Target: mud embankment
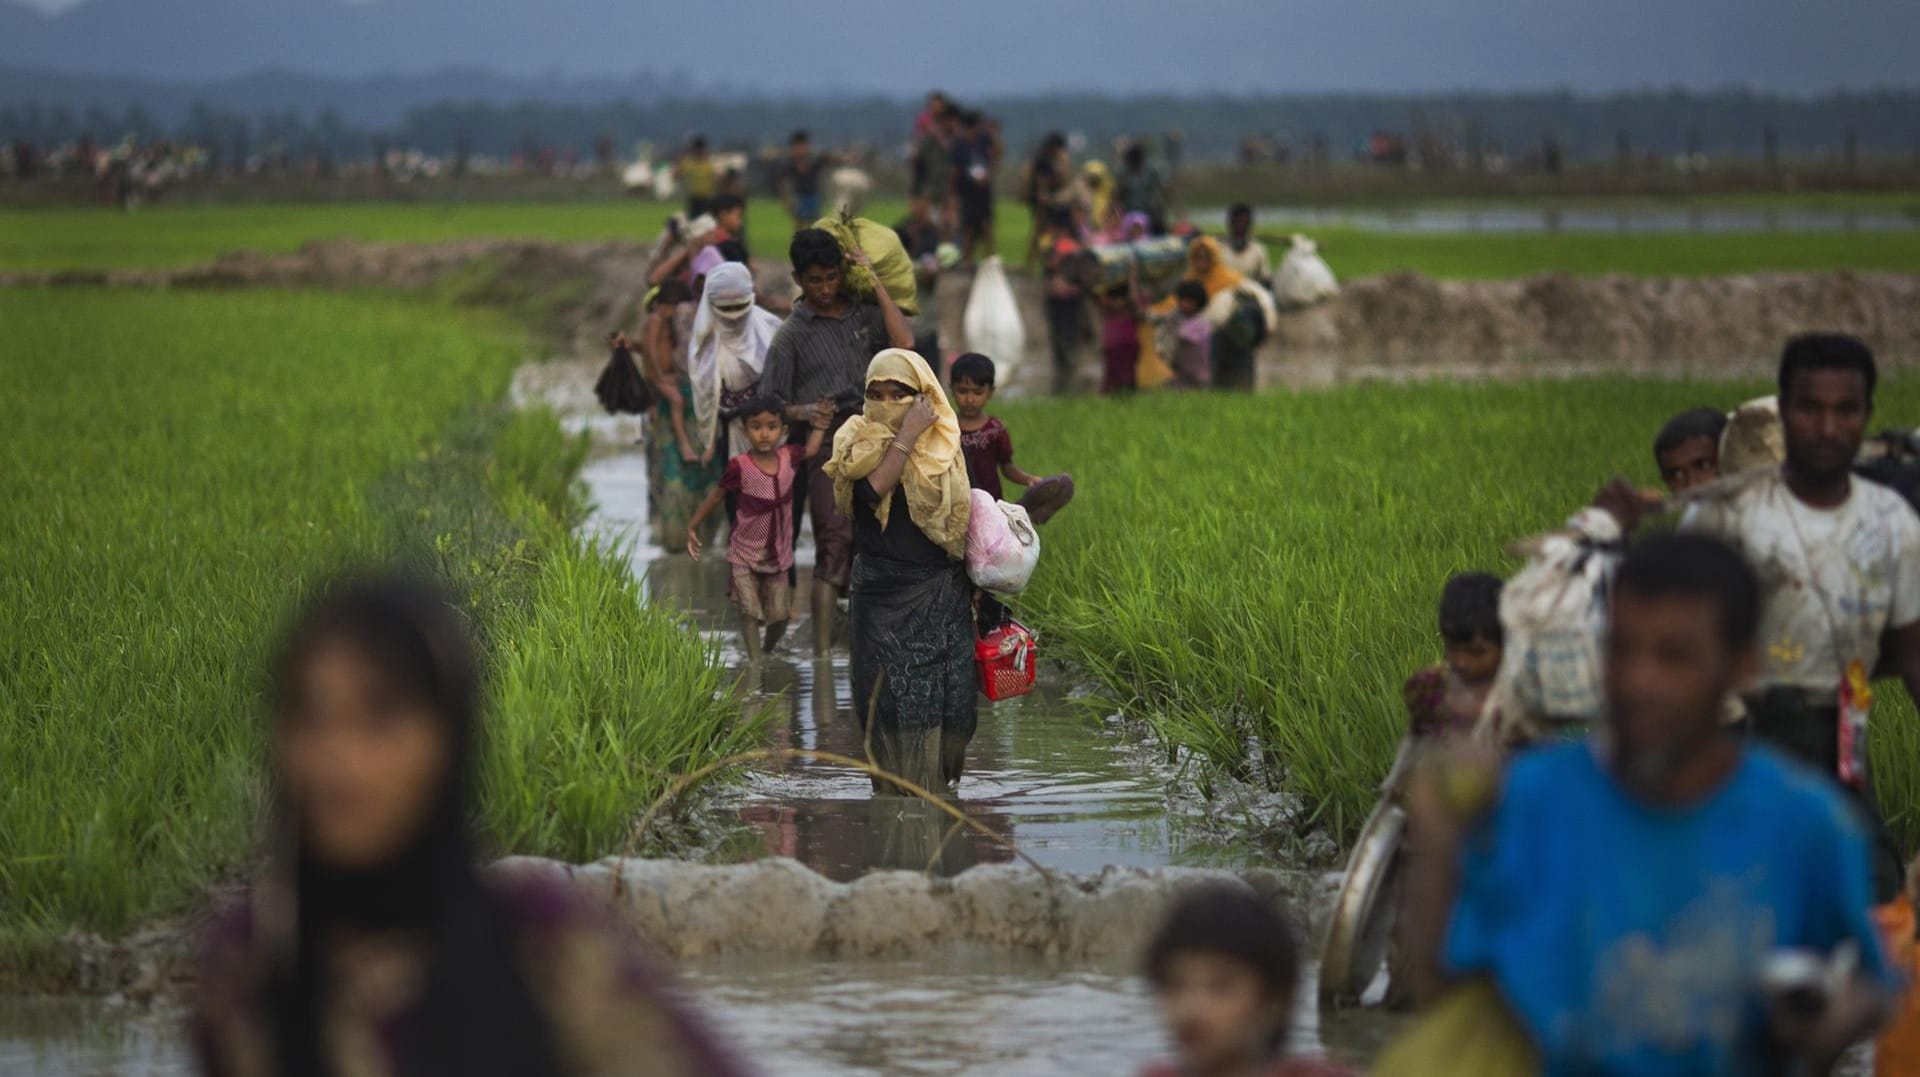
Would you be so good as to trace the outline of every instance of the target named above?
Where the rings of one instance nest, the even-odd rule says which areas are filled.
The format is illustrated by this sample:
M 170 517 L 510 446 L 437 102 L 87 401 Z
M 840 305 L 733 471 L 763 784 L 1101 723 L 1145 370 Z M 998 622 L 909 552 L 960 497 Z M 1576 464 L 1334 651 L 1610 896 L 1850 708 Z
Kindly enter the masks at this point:
M 1514 280 L 1440 281 L 1407 272 L 1347 281 L 1339 297 L 1316 307 L 1286 313 L 1262 353 L 1263 383 L 1307 386 L 1362 378 L 1533 377 L 1612 373 L 1713 374 L 1762 372 L 1786 336 L 1811 329 L 1844 330 L 1862 336 L 1890 366 L 1920 364 L 1920 275 L 1841 272 L 1768 273 L 1699 278 L 1579 277 L 1552 273 Z M 191 268 L 0 274 L 0 286 L 267 287 L 375 288 L 431 291 L 459 302 L 506 309 L 546 332 L 563 355 L 596 356 L 609 329 L 633 325 L 646 284 L 647 248 L 628 242 L 576 244 L 504 240 L 468 240 L 424 245 L 322 241 L 283 255 L 236 252 Z M 1043 388 L 1049 381 L 1048 343 L 1038 282 L 1017 276 L 1015 286 L 1027 328 L 1027 353 L 1010 383 L 1025 390 Z M 960 271 L 943 278 L 938 297 L 945 351 L 965 349 L 962 316 L 971 278 Z M 790 296 L 793 286 L 778 258 L 763 254 L 756 266 L 763 293 Z M 1098 363 L 1090 318 L 1077 381 L 1088 388 L 1096 382 Z
M 1334 877 L 1304 872 L 1113 868 L 1088 877 L 1008 865 L 977 866 L 949 879 L 912 871 L 873 871 L 849 883 L 834 882 L 791 859 L 771 858 L 738 865 L 702 865 L 676 861 L 613 858 L 578 866 L 537 858 L 514 857 L 494 864 L 495 872 L 543 874 L 566 879 L 587 894 L 603 897 L 657 951 L 676 960 L 735 954 L 769 954 L 843 958 L 912 957 L 956 946 L 1037 954 L 1073 960 L 1138 955 L 1176 897 L 1197 885 L 1240 885 L 1283 905 L 1304 937 L 1316 940 L 1330 902 Z

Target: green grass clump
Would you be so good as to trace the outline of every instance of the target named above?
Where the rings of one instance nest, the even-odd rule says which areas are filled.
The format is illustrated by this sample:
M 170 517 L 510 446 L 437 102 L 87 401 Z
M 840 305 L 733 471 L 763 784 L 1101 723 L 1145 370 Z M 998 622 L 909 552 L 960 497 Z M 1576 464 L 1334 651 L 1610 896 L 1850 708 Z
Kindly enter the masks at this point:
M 1213 764 L 1300 793 L 1326 831 L 1348 839 L 1370 809 L 1406 722 L 1399 686 L 1407 675 L 1441 657 L 1435 619 L 1441 584 L 1454 571 L 1517 568 L 1502 552 L 1510 540 L 1558 525 L 1616 471 L 1653 484 L 1650 439 L 1664 419 L 1687 405 L 1738 401 L 1762 391 L 1759 385 L 1709 385 L 1609 378 L 1565 384 L 1361 386 L 1305 395 L 1158 395 L 1136 399 L 1012 402 L 999 409 L 1017 440 L 1021 465 L 1038 474 L 1070 470 L 1080 490 L 1074 504 L 1048 525 L 1041 569 L 1023 602 L 1052 652 L 1084 666 L 1104 685 L 1105 701 L 1146 717 L 1169 744 L 1193 749 Z M 1899 688 L 1889 685 L 1873 725 L 1880 798 L 1907 848 L 1920 844 L 1920 722 Z M 1879 411 L 1891 423 L 1920 414 L 1920 383 L 1900 378 L 1883 387 Z
M 480 237 L 586 241 L 631 240 L 650 243 L 679 204 L 637 200 L 626 202 L 362 203 L 224 206 L 158 206 L 129 215 L 109 208 L 0 210 L 0 270 L 179 266 L 203 263 L 228 250 L 290 251 L 313 239 L 347 238 L 371 241 L 427 242 Z M 1418 235 L 1310 228 L 1336 272 L 1347 279 L 1404 269 L 1444 278 L 1502 278 L 1557 271 L 1586 275 L 1613 273 L 1647 276 L 1833 270 L 1920 272 L 1920 232 L 1709 234 Z M 751 249 L 761 259 L 783 259 L 791 226 L 779 203 L 756 197 L 749 207 Z M 1024 207 L 1003 198 L 995 220 L 995 246 L 1012 267 L 1023 266 L 1030 219 Z M 890 226 L 905 216 L 904 202 L 876 200 L 864 215 Z M 1262 219 L 1261 230 L 1274 240 L 1294 229 L 1282 219 Z
M 637 584 L 617 559 L 585 546 L 568 533 L 583 508 L 574 476 L 585 449 L 544 413 L 511 414 L 495 402 L 526 345 L 523 332 L 496 318 L 391 298 L 264 292 L 230 294 L 93 291 L 0 291 L 0 396 L 9 402 L 9 434 L 0 447 L 0 633 L 0 940 L 15 945 L 77 926 L 110 934 L 185 906 L 210 883 L 249 866 L 264 813 L 262 671 L 286 611 L 339 566 L 399 559 L 433 570 L 468 608 L 489 655 L 492 704 L 482 819 L 500 850 L 586 857 L 618 849 L 634 816 L 668 780 L 753 736 L 725 696 L 715 655 L 668 614 L 642 607 Z

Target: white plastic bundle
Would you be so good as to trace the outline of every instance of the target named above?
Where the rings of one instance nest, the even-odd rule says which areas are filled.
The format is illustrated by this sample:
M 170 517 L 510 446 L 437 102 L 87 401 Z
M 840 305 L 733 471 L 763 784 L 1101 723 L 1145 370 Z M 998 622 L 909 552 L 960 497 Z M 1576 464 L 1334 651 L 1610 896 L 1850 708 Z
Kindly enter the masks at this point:
M 1728 425 L 1722 434 L 1719 453 L 1721 475 L 1731 475 L 1758 468 L 1774 469 L 1785 460 L 1784 427 L 1776 396 L 1767 396 L 1744 403 L 1730 413 Z
M 1309 306 L 1335 296 L 1339 290 L 1337 281 L 1330 267 L 1317 253 L 1317 245 L 1308 237 L 1295 233 L 1273 281 L 1273 292 L 1280 305 L 1287 307 Z
M 999 255 L 987 257 L 977 270 L 963 316 L 963 331 L 969 350 L 985 355 L 995 362 L 999 384 L 1006 385 L 1006 378 L 1025 356 L 1026 338 L 1017 302 Z
M 832 213 L 857 215 L 864 206 L 865 199 L 872 187 L 871 175 L 858 167 L 843 166 L 834 169 L 830 176 L 830 180 L 834 194 Z
M 969 577 L 977 586 L 999 595 L 1008 596 L 1019 593 L 1029 582 L 1041 551 L 1038 534 L 1025 509 L 1015 504 L 998 500 L 976 488 L 972 493 L 966 559 Z
M 1538 739 L 1556 722 L 1599 720 L 1603 712 L 1602 649 L 1611 577 L 1622 556 L 1620 525 L 1608 512 L 1589 507 L 1569 521 L 1569 529 L 1529 541 L 1527 565 L 1502 587 L 1499 615 L 1505 636 L 1502 664 L 1477 728 L 1482 736 L 1502 743 Z

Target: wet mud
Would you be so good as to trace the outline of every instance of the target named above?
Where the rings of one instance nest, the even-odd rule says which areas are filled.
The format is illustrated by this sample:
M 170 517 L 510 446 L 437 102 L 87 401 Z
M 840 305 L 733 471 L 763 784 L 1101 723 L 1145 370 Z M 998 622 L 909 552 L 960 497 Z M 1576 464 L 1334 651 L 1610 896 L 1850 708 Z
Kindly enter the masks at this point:
M 1346 280 L 1338 297 L 1314 307 L 1286 312 L 1260 355 L 1262 384 L 1307 387 L 1375 378 L 1466 377 L 1530 378 L 1612 373 L 1698 375 L 1720 373 L 1772 357 L 1787 334 L 1816 328 L 1858 333 L 1891 366 L 1920 363 L 1920 275 L 1836 271 L 1663 278 L 1545 274 L 1510 280 L 1440 281 L 1411 272 Z M 183 268 L 0 273 L 0 286 L 444 288 L 459 302 L 510 308 L 533 320 L 564 356 L 593 357 L 610 329 L 633 325 L 646 285 L 649 248 L 632 242 L 578 243 L 469 239 L 435 244 L 400 244 L 314 241 L 289 254 L 229 253 L 206 265 Z M 1013 281 L 1027 331 L 1027 349 L 1006 380 L 1015 392 L 1042 391 L 1051 380 L 1042 296 L 1036 279 L 1016 274 Z M 962 317 L 972 275 L 963 269 L 943 275 L 936 297 L 944 353 L 966 349 Z M 794 286 L 777 257 L 755 262 L 762 294 L 790 297 Z M 1095 385 L 1099 363 L 1090 335 L 1075 378 L 1080 389 Z

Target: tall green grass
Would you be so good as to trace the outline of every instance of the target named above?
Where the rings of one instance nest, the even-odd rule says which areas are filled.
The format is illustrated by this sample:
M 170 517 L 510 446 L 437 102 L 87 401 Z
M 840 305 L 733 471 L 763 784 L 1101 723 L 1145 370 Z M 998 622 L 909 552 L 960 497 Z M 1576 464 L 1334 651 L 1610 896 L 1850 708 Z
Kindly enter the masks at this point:
M 210 883 L 250 864 L 264 807 L 262 667 L 290 606 L 339 566 L 400 559 L 436 572 L 469 610 L 489 655 L 493 700 L 483 778 L 482 820 L 500 850 L 586 856 L 619 847 L 633 817 L 667 781 L 752 737 L 723 693 L 715 655 L 667 614 L 642 607 L 637 584 L 616 559 L 581 544 L 568 530 L 583 508 L 574 475 L 584 449 L 544 413 L 512 415 L 496 403 L 526 342 L 504 321 L 396 299 L 262 292 L 242 294 L 0 291 L 0 390 L 9 423 L 0 460 L 0 790 L 0 936 L 18 942 L 76 926 L 111 933 L 186 905 Z
M 1443 580 L 1458 570 L 1516 568 L 1501 552 L 1511 539 L 1558 525 L 1616 471 L 1653 483 L 1650 438 L 1667 415 L 1697 402 L 1728 404 L 1760 390 L 1758 385 L 1701 385 L 1616 379 L 1561 384 L 1366 386 L 1300 396 L 1156 395 L 1127 400 L 1013 402 L 999 409 L 1014 435 L 1023 468 L 1038 474 L 1071 470 L 1081 492 L 1047 529 L 1042 564 L 1024 602 L 1052 651 L 1085 666 L 1105 688 L 1102 702 L 1144 716 L 1170 745 L 1190 749 L 1219 767 L 1299 793 L 1311 811 L 1310 826 L 1349 838 L 1370 807 L 1406 722 L 1399 688 L 1406 675 L 1440 657 L 1435 608 Z M 1920 722 L 1898 688 L 1884 694 L 1873 732 L 1882 801 L 1909 849 L 1920 842 Z M 1920 383 L 1902 378 L 1884 388 L 1879 412 L 1890 422 L 1920 418 Z
M 290 251 L 311 240 L 345 238 L 373 241 L 426 242 L 479 237 L 590 241 L 625 239 L 650 243 L 678 203 L 632 202 L 386 203 L 155 207 L 131 215 L 108 209 L 0 209 L 0 270 L 175 266 L 203 263 L 229 250 Z M 1443 278 L 1503 278 L 1558 270 L 1577 274 L 1698 275 L 1762 271 L 1865 271 L 1920 272 L 1920 232 L 1701 234 L 1422 235 L 1311 228 L 1333 268 L 1345 278 L 1405 269 Z M 791 227 L 780 205 L 762 197 L 750 206 L 749 237 L 757 258 L 783 260 Z M 1030 221 L 1025 208 L 1003 199 L 995 220 L 994 247 L 1012 266 L 1023 265 Z M 890 226 L 905 215 L 904 203 L 879 199 L 865 213 Z M 1278 219 L 1260 222 L 1275 240 L 1294 226 Z

